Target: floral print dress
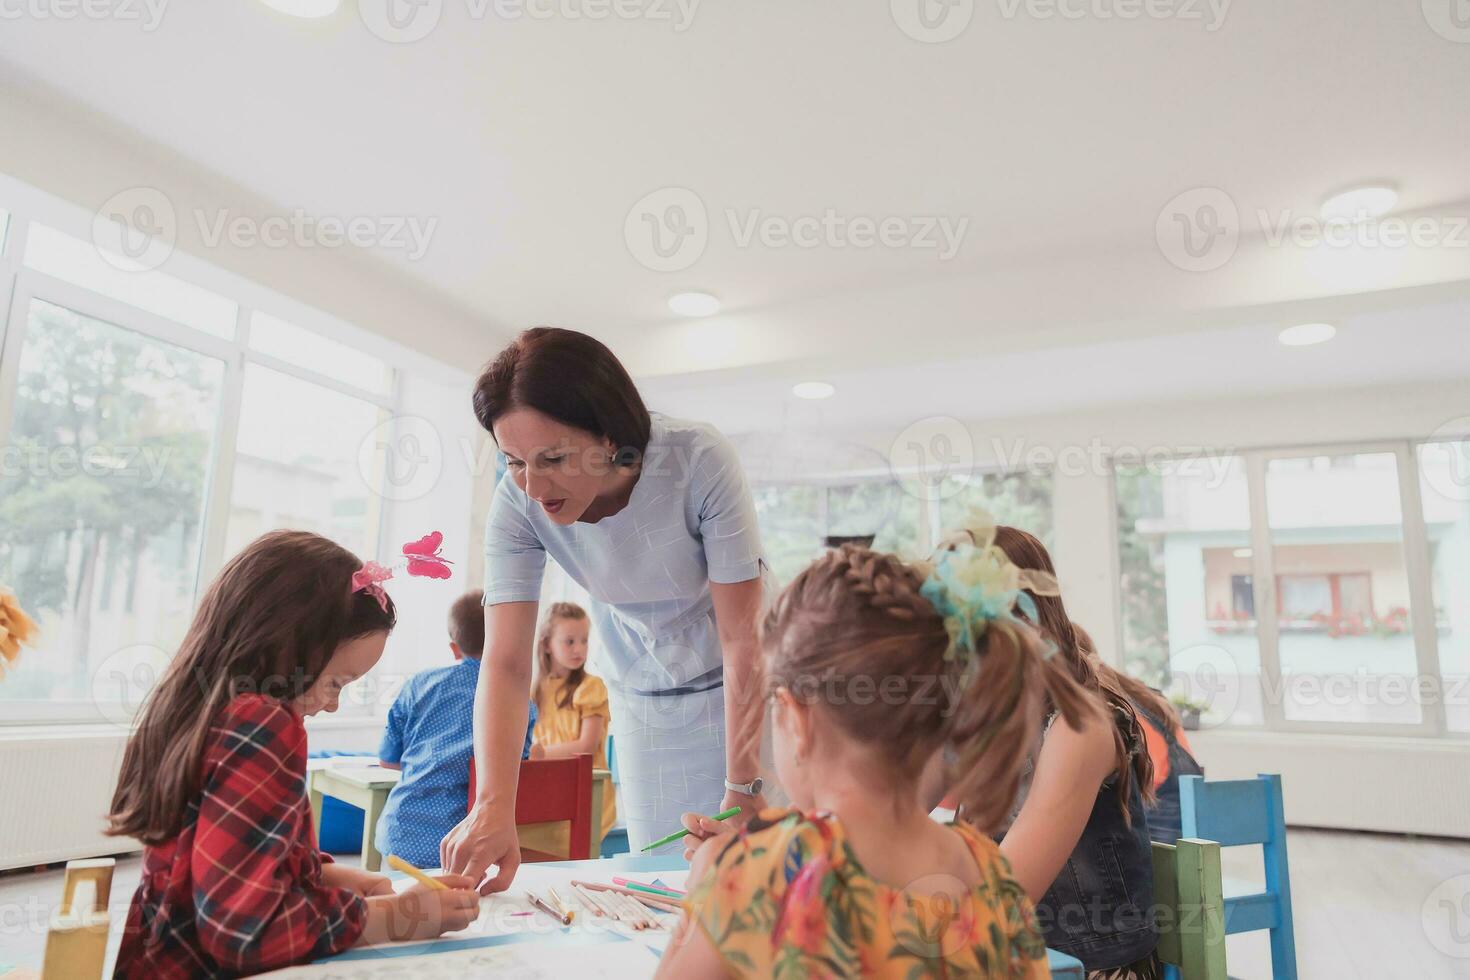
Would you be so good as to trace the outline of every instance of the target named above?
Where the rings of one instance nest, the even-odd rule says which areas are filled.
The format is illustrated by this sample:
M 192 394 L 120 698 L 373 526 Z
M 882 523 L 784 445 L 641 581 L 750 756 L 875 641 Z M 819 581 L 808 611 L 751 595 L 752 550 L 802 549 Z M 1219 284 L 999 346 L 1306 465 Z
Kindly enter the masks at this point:
M 982 874 L 979 882 L 968 890 L 952 875 L 934 875 L 916 880 L 910 890 L 894 888 L 871 877 L 858 861 L 837 818 L 832 813 L 768 810 L 723 848 L 709 872 L 695 885 L 685 906 L 692 920 L 702 928 L 732 974 L 741 977 L 806 978 L 857 976 L 895 978 L 941 977 L 1028 980 L 1050 977 L 1045 948 L 1032 905 L 1011 873 L 995 842 L 961 824 L 951 828 L 963 838 Z

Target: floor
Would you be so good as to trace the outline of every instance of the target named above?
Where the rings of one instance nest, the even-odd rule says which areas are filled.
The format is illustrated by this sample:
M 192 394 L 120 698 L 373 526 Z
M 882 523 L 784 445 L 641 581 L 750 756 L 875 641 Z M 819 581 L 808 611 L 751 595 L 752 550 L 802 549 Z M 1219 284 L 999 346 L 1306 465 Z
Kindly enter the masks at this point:
M 1435 980 L 1470 977 L 1470 842 L 1329 831 L 1293 830 L 1289 839 L 1299 970 L 1302 980 Z M 7 967 L 38 967 L 43 952 L 45 923 L 60 892 L 61 872 L 0 874 L 0 980 L 7 980 Z M 1230 937 L 1228 951 L 1231 976 L 1245 980 L 1262 980 L 1271 976 L 1265 935 Z M 114 944 L 139 872 L 138 857 L 120 858 L 113 884 Z M 1226 852 L 1226 877 L 1260 878 L 1260 861 L 1242 852 Z

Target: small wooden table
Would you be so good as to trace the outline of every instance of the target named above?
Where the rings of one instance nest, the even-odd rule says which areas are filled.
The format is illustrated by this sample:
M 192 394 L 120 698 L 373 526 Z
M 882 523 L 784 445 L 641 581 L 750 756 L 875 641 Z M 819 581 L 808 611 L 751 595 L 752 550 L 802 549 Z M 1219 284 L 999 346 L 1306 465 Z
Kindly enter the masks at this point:
M 314 827 L 320 828 L 324 797 L 331 796 L 364 810 L 362 868 L 374 872 L 380 871 L 382 856 L 375 844 L 375 828 L 392 788 L 399 782 L 401 775 L 399 771 L 382 767 L 322 768 L 311 771 L 308 792 Z

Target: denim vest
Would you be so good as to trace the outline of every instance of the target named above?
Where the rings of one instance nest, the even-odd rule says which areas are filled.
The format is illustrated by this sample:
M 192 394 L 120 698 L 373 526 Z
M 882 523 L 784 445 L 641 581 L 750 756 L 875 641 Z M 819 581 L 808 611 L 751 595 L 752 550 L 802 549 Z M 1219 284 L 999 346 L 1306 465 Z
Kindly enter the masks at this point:
M 1140 790 L 1135 782 L 1127 802 L 1131 825 L 1126 823 L 1118 799 L 1113 778 L 1101 786 L 1085 829 L 1069 859 L 1035 908 L 1048 946 L 1081 960 L 1088 972 L 1127 966 L 1149 955 L 1158 943 L 1154 921 L 1151 843 Z
M 1203 775 L 1203 769 L 1192 755 L 1177 739 L 1172 726 L 1140 707 L 1135 705 L 1141 723 L 1152 728 L 1161 735 L 1167 747 L 1167 772 L 1156 788 L 1156 800 L 1146 811 L 1150 836 L 1154 841 L 1173 845 L 1181 834 L 1181 820 L 1179 796 L 1179 776 L 1184 775 Z

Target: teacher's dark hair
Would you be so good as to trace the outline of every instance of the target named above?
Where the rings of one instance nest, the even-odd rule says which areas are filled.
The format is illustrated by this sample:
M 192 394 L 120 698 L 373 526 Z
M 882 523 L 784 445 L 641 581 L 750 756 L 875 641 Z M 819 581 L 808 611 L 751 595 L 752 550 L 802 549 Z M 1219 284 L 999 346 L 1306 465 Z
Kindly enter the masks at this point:
M 651 422 L 649 413 L 631 377 L 616 356 L 601 342 L 581 332 L 558 328 L 538 327 L 524 331 L 484 368 L 476 382 L 473 395 L 474 414 L 482 427 L 492 434 L 495 421 L 516 408 L 530 408 L 570 426 L 610 440 L 615 448 L 617 465 L 633 465 L 645 451 L 650 438 Z

